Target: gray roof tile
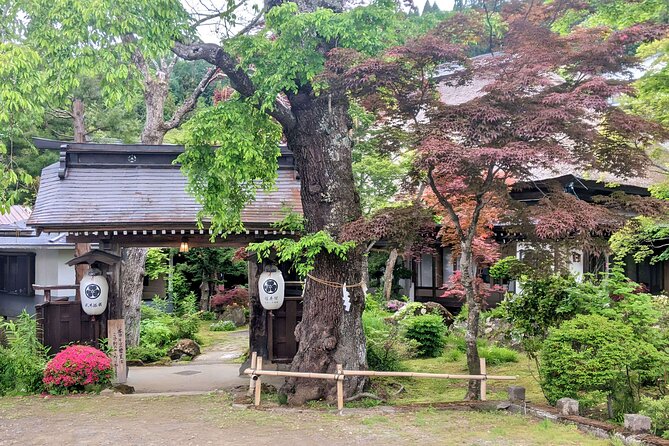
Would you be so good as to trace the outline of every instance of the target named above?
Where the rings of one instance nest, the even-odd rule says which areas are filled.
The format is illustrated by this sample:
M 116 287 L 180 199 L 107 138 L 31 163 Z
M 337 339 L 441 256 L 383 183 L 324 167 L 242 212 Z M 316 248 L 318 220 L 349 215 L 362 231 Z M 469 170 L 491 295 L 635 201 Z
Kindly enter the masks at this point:
M 109 168 L 79 167 L 68 169 L 66 178 L 58 179 L 58 164 L 53 164 L 43 169 L 36 203 L 28 224 L 43 230 L 61 229 L 70 231 L 83 230 L 110 229 L 179 228 L 196 228 L 196 214 L 202 207 L 185 191 L 187 180 L 177 167 L 148 168 L 132 167 Z M 279 169 L 276 190 L 268 193 L 258 192 L 256 199 L 243 210 L 242 219 L 248 228 L 266 226 L 282 218 L 286 207 L 301 213 L 300 183 L 292 169 Z

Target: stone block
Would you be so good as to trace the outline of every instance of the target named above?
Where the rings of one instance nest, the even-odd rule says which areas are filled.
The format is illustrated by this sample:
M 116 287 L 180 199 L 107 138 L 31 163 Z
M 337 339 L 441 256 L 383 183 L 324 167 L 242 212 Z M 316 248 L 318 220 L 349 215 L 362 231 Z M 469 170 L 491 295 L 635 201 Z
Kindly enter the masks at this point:
M 560 415 L 579 415 L 579 405 L 578 401 L 570 398 L 561 398 L 556 402 L 556 407 Z
M 508 395 L 509 401 L 514 402 L 524 402 L 525 400 L 526 391 L 524 387 L 520 386 L 512 386 L 508 387 Z
M 651 418 L 643 415 L 637 414 L 624 414 L 624 428 L 634 433 L 649 433 L 651 429 Z

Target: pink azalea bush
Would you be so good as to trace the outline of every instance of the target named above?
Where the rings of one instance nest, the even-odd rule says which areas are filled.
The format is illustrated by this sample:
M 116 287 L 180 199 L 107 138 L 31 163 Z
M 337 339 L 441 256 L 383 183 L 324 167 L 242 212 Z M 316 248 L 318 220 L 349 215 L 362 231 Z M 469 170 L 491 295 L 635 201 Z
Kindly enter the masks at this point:
M 46 364 L 43 381 L 48 391 L 55 393 L 84 390 L 84 386 L 93 385 L 104 386 L 110 383 L 113 374 L 111 360 L 105 353 L 93 347 L 81 345 L 71 345 L 60 352 Z

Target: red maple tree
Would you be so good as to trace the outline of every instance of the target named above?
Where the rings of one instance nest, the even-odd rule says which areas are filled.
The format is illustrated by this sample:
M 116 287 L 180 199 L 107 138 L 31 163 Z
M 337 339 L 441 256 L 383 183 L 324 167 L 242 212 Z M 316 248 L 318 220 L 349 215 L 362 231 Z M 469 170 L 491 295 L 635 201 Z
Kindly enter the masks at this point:
M 468 369 L 471 374 L 480 374 L 479 357 L 476 342 L 478 335 L 480 304 L 476 268 L 484 261 L 476 256 L 485 226 L 495 214 L 516 213 L 518 207 L 509 196 L 510 183 L 532 179 L 534 169 L 555 170 L 557 166 L 611 173 L 619 177 L 640 176 L 648 164 L 647 148 L 665 136 L 664 129 L 643 119 L 630 116 L 614 105 L 613 97 L 634 91 L 623 75 L 637 64 L 630 46 L 665 35 L 664 30 L 640 25 L 618 32 L 603 28 L 579 29 L 565 36 L 552 32 L 549 25 L 556 10 L 516 1 L 501 12 L 508 28 L 497 52 L 470 59 L 462 59 L 467 50 L 459 33 L 470 17 L 456 15 L 426 36 L 388 52 L 385 57 L 354 66 L 348 70 L 352 90 L 364 98 L 360 101 L 378 113 L 385 122 L 392 121 L 409 133 L 417 144 L 414 177 L 429 186 L 435 211 L 444 218 L 443 241 L 456 248 L 460 256 L 459 284 L 469 309 L 466 336 Z M 555 189 L 529 212 L 539 237 L 591 236 L 608 232 L 615 223 L 608 211 Z M 470 381 L 467 398 L 478 398 L 479 381 Z M 479 85 L 479 90 L 464 95 L 462 85 Z M 440 77 L 433 76 L 439 66 L 445 67 Z

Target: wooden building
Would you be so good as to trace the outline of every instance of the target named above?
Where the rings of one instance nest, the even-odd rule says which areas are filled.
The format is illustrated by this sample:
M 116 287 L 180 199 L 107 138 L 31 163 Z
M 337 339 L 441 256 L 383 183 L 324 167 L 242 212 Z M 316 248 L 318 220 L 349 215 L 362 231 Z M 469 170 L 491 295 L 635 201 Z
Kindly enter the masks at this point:
M 301 214 L 300 182 L 295 169 L 292 153 L 282 148 L 275 191 L 258 193 L 256 199 L 243 210 L 242 217 L 246 231 L 213 240 L 205 220 L 203 229 L 198 226 L 197 215 L 202 207 L 186 191 L 187 181 L 174 159 L 185 150 L 182 146 L 72 143 L 35 139 L 37 148 L 60 150 L 60 160 L 42 171 L 35 207 L 28 223 L 43 233 L 64 233 L 68 243 L 98 243 L 101 250 L 117 255 L 122 255 L 122 247 L 179 247 L 183 241 L 191 247 L 242 247 L 252 242 L 292 235 L 272 228 L 272 224 L 282 219 L 288 209 Z M 257 280 L 263 266 L 249 262 L 249 280 L 251 300 L 251 348 L 271 359 L 286 360 L 292 357 L 297 347 L 292 333 L 299 318 L 300 291 L 292 290 L 283 308 L 269 315 L 258 303 Z M 110 282 L 110 299 L 106 316 L 111 319 L 124 317 L 120 300 L 118 279 L 123 265 L 117 264 L 112 268 Z M 268 337 L 274 340 L 267 345 Z
M 563 167 L 557 171 L 539 170 L 534 171 L 532 180 L 517 183 L 513 186 L 510 194 L 513 199 L 531 206 L 557 188 L 588 202 L 593 202 L 595 196 L 609 196 L 615 192 L 644 197 L 650 196 L 648 187 L 662 179 L 660 175 L 649 172 L 648 177 L 623 179 L 601 174 L 589 175 Z M 458 313 L 464 301 L 450 297 L 442 297 L 444 286 L 459 268 L 459 259 L 452 255 L 450 248 L 439 246 L 435 255 L 423 255 L 420 259 L 404 260 L 406 267 L 411 270 L 411 278 L 401 282 L 404 294 L 414 301 L 421 302 L 433 301 L 442 304 L 450 311 Z M 652 264 L 648 261 L 635 263 L 631 257 L 625 261 L 626 275 L 631 279 L 645 286 L 653 293 L 669 292 L 669 262 L 659 262 Z M 567 267 L 572 274 L 578 275 L 607 270 L 609 257 L 605 254 L 594 254 L 578 248 L 572 248 L 566 256 Z M 522 233 L 511 236 L 505 232 L 505 227 L 499 226 L 495 228 L 504 256 L 515 255 L 521 260 L 529 247 L 523 240 Z M 491 308 L 499 304 L 504 297 L 504 293 L 494 292 L 484 304 L 484 308 Z M 508 291 L 515 292 L 520 291 L 518 284 L 512 282 L 500 284 Z M 485 282 L 493 283 L 485 270 L 480 273 Z

